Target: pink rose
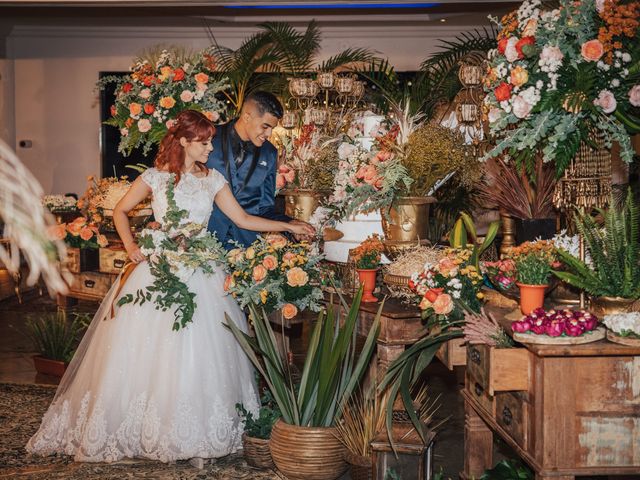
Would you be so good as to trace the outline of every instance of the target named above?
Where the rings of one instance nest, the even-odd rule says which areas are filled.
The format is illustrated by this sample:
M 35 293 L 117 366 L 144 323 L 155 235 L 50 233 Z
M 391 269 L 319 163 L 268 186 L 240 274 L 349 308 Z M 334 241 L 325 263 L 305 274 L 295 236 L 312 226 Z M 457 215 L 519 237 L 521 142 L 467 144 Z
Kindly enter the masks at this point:
M 640 107 L 640 85 L 635 85 L 630 89 L 629 94 L 629 100 L 632 106 L 639 107 Z
M 513 98 L 512 104 L 513 112 L 515 116 L 522 119 L 527 117 L 531 111 L 532 105 L 527 102 L 524 98 L 518 95 Z
M 598 98 L 593 101 L 594 105 L 601 107 L 604 113 L 609 114 L 615 111 L 617 107 L 617 103 L 615 97 L 611 91 L 605 89 L 600 91 Z
M 279 189 L 283 189 L 286 184 L 286 180 L 283 174 L 279 173 L 276 176 L 276 188 Z
M 189 90 L 183 90 L 180 95 L 180 99 L 184 102 L 190 102 L 193 100 L 194 94 L 194 93 Z
M 516 47 L 519 41 L 518 37 L 510 37 L 507 42 L 505 49 L 505 56 L 509 62 L 514 62 L 519 59 L 520 55 Z
M 176 123 L 174 119 L 169 119 L 165 124 L 167 128 L 167 129 L 171 129 L 175 124 Z
M 445 315 L 449 314 L 453 309 L 453 302 L 451 296 L 447 294 L 439 295 L 433 303 L 433 309 L 436 314 Z
M 488 115 L 488 119 L 490 123 L 494 123 L 498 121 L 502 116 L 502 110 L 498 108 L 492 107 L 489 111 Z
M 581 54 L 585 60 L 595 62 L 599 60 L 603 56 L 604 52 L 604 48 L 602 43 L 598 39 L 594 39 L 584 43 L 581 47 Z
M 563 332 L 564 328 L 563 327 L 563 323 L 555 321 L 552 321 L 546 325 L 544 329 L 544 333 L 552 337 L 556 337 L 560 336 Z
M 605 0 L 596 0 L 595 4 L 597 12 L 601 14 L 604 10 L 605 4 Z
M 142 133 L 148 132 L 152 127 L 151 123 L 148 119 L 142 118 L 144 119 L 141 119 L 137 122 L 138 130 Z
M 294 181 L 296 175 L 294 170 L 291 170 L 284 174 L 284 176 L 285 180 L 290 183 Z
M 518 333 L 523 333 L 528 332 L 531 328 L 531 324 L 528 320 L 524 319 L 526 320 L 516 321 L 511 324 L 512 331 Z
M 564 56 L 561 50 L 556 46 L 550 46 L 548 45 L 543 48 L 540 55 L 540 60 L 546 63 L 555 63 L 563 61 Z
M 144 99 L 147 99 L 151 97 L 151 91 L 149 88 L 145 88 L 140 91 L 139 96 Z

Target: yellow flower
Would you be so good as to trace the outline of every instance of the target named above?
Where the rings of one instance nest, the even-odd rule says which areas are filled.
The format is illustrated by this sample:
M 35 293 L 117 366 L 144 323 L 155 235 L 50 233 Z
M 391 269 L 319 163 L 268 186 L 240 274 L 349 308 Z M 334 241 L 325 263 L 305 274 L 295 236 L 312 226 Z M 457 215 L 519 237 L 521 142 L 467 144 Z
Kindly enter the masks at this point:
M 265 304 L 267 300 L 268 293 L 266 289 L 262 289 L 260 293 L 260 296 L 262 304 Z
M 160 75 L 158 75 L 158 78 L 162 81 L 164 81 L 168 79 L 173 70 L 170 66 L 165 66 L 160 68 Z
M 246 258 L 250 260 L 254 258 L 256 254 L 255 249 L 252 247 L 248 247 L 245 254 Z
M 479 291 L 476 295 L 477 298 L 479 299 L 483 299 L 485 297 L 484 293 L 480 292 Z

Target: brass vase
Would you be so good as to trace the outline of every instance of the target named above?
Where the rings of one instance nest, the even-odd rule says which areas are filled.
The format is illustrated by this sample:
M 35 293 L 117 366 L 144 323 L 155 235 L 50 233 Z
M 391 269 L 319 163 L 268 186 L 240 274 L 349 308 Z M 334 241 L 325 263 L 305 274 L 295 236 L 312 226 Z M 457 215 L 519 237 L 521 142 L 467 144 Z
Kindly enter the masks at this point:
M 603 296 L 601 297 L 591 297 L 590 302 L 590 311 L 601 320 L 607 315 L 611 314 L 624 313 L 640 310 L 640 299 L 632 299 L 628 298 Z
M 515 222 L 514 218 L 507 214 L 501 211 L 500 214 L 502 234 L 502 240 L 500 248 L 500 255 L 505 255 L 511 247 L 514 247 L 516 243 L 515 238 Z
M 436 202 L 436 197 L 400 197 L 394 201 L 393 205 L 382 215 L 382 226 L 385 237 L 384 243 L 387 256 L 394 259 L 408 249 L 419 244 L 428 244 L 428 232 L 430 208 L 431 204 Z
M 309 189 L 293 189 L 283 191 L 282 193 L 285 199 L 285 214 L 292 218 L 308 222 L 314 212 L 319 206 L 322 193 Z

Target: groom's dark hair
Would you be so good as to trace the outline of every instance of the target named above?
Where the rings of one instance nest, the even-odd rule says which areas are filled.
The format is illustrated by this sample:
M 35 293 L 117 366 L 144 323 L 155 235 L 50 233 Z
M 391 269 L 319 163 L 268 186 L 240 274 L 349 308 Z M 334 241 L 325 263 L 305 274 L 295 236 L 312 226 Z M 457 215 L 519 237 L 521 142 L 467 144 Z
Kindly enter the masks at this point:
M 256 91 L 251 93 L 246 97 L 245 102 L 254 102 L 261 116 L 268 113 L 279 119 L 281 119 L 283 115 L 283 106 L 276 96 L 266 91 Z

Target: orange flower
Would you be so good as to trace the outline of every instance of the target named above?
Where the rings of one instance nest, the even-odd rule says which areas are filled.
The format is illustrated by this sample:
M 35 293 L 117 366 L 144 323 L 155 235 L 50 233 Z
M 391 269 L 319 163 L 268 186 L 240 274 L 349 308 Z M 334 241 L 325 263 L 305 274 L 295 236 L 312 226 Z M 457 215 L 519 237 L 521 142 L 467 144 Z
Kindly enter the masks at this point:
M 295 265 L 297 259 L 297 255 L 295 253 L 291 252 L 286 252 L 283 256 L 282 260 L 284 265 L 289 266 L 291 267 Z
M 145 113 L 150 115 L 151 114 L 155 111 L 155 107 L 154 105 L 150 103 L 146 103 L 144 106 L 144 111 Z
M 447 315 L 452 311 L 454 306 L 453 301 L 450 295 L 446 294 L 440 294 L 433 303 L 433 309 L 436 314 Z
M 135 116 L 139 115 L 142 111 L 142 107 L 139 103 L 133 102 L 129 104 L 129 108 L 130 114 L 131 116 Z
M 603 56 L 604 52 L 604 47 L 602 43 L 598 39 L 594 39 L 586 42 L 581 46 L 581 54 L 585 60 L 595 62 L 599 60 Z
M 171 97 L 162 97 L 158 102 L 161 107 L 166 109 L 170 109 L 171 108 L 175 105 L 176 101 Z
M 263 258 L 262 265 L 268 270 L 274 270 L 276 269 L 278 265 L 278 261 L 276 257 L 272 255 L 267 255 Z
M 224 282 L 223 286 L 223 290 L 226 292 L 228 292 L 234 285 L 235 287 L 235 282 L 232 276 L 231 275 L 227 275 Z
M 209 78 L 207 74 L 203 73 L 199 73 L 194 76 L 194 78 L 197 83 L 201 83 L 203 84 L 208 82 Z
M 260 282 L 264 280 L 267 275 L 267 270 L 264 266 L 260 265 L 258 265 L 253 268 L 252 276 L 253 280 L 259 283 Z
M 158 75 L 159 80 L 163 81 L 168 80 L 172 72 L 172 68 L 169 66 L 164 66 L 160 68 L 160 75 Z
M 48 231 L 49 235 L 50 238 L 54 240 L 63 240 L 66 236 L 67 231 L 66 230 L 66 224 L 62 223 L 54 226 L 49 227 Z
M 267 241 L 272 247 L 276 249 L 280 249 L 286 246 L 288 242 L 286 238 L 283 236 L 279 234 L 269 234 L 264 237 Z
M 283 315 L 285 319 L 290 319 L 294 317 L 298 312 L 298 310 L 296 306 L 290 303 L 288 303 L 283 306 L 282 311 Z
M 173 81 L 175 82 L 183 80 L 185 77 L 185 73 L 183 69 L 182 68 L 178 68 L 174 70 L 173 75 Z
M 87 241 L 91 239 L 93 237 L 94 233 L 89 227 L 85 227 L 80 230 L 80 238 L 83 240 Z
M 520 66 L 517 66 L 511 70 L 510 79 L 511 83 L 515 86 L 521 86 L 525 84 L 528 80 L 528 73 L 526 69 Z
M 292 287 L 305 286 L 308 282 L 309 278 L 307 273 L 299 267 L 295 267 L 290 270 L 286 273 L 287 280 L 287 284 Z

